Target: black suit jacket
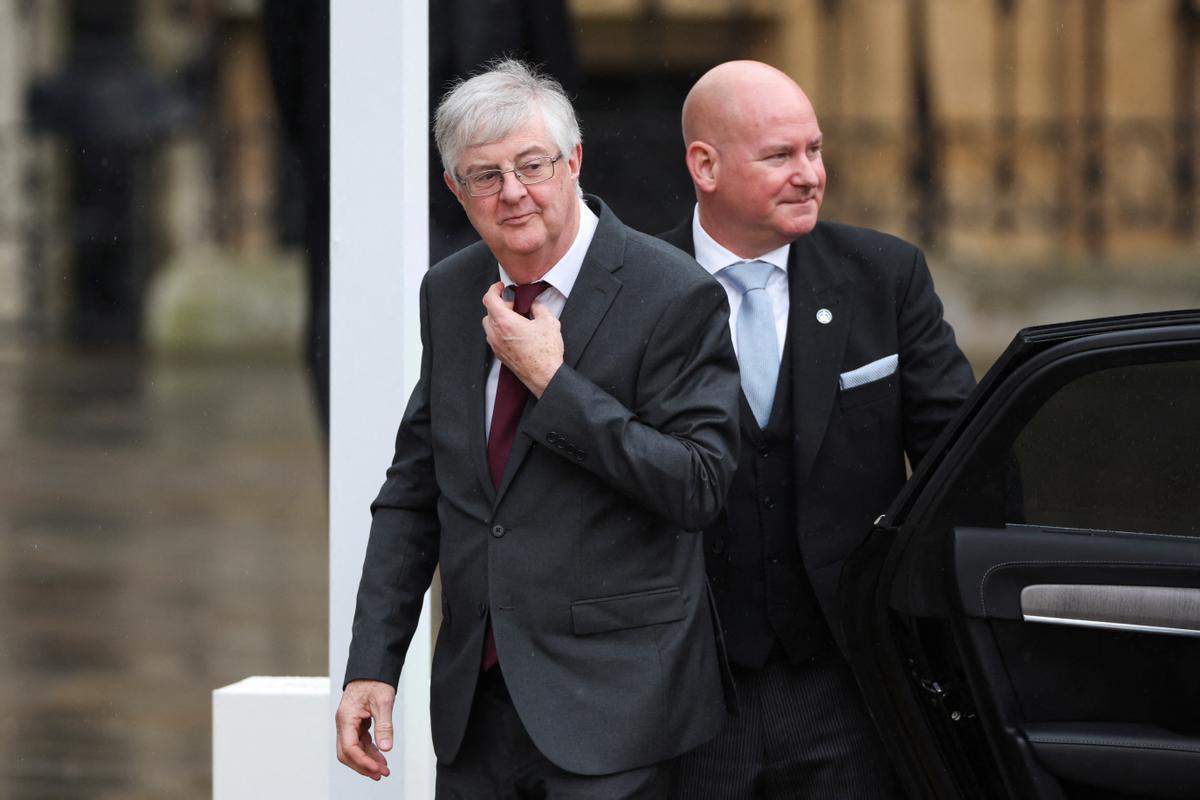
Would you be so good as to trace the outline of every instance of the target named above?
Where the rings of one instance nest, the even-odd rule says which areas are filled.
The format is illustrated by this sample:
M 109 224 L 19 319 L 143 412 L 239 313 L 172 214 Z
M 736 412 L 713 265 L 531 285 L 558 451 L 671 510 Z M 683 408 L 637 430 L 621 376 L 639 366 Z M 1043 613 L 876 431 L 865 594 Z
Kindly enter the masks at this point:
M 842 641 L 837 589 L 844 559 L 867 537 L 874 519 L 885 511 L 906 479 L 905 454 L 915 466 L 973 388 L 974 376 L 945 319 L 924 257 L 918 247 L 877 231 L 820 221 L 811 233 L 792 242 L 788 265 L 790 313 L 788 322 L 793 400 L 796 531 L 806 571 L 835 638 Z M 839 376 L 892 354 L 898 355 L 898 369 L 891 375 L 843 391 Z M 681 225 L 661 237 L 689 254 L 694 254 L 691 215 Z M 830 314 L 824 325 L 817 317 L 822 308 Z
M 376 502 L 358 599 L 346 678 L 396 682 L 435 566 L 441 569 L 443 618 L 431 667 L 433 745 L 440 761 L 452 762 L 460 746 L 480 668 L 485 622 L 490 613 L 501 667 L 517 711 L 540 751 L 561 768 L 586 775 L 627 770 L 675 756 L 715 735 L 725 715 L 724 665 L 704 573 L 700 530 L 719 512 L 737 456 L 738 375 L 729 335 L 727 302 L 720 285 L 676 249 L 624 226 L 602 203 L 591 197 L 600 222 L 561 318 L 566 360 L 540 399 L 527 404 L 499 491 L 489 479 L 484 428 L 484 390 L 490 352 L 481 329 L 482 295 L 498 277 L 496 258 L 479 242 L 433 266 L 421 289 L 422 371 L 397 434 L 395 457 Z

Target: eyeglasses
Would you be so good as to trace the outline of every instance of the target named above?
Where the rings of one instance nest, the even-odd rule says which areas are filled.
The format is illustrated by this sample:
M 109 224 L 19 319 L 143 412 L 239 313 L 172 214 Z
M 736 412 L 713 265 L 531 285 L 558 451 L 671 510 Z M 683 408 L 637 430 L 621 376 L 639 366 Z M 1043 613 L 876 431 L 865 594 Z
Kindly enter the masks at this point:
M 535 157 L 509 170 L 486 170 L 473 173 L 459 179 L 461 184 L 465 185 L 471 196 L 488 196 L 499 192 L 503 182 L 503 175 L 512 172 L 519 182 L 528 186 L 549 180 L 554 174 L 554 164 L 563 157 L 561 153 L 553 157 L 547 156 Z

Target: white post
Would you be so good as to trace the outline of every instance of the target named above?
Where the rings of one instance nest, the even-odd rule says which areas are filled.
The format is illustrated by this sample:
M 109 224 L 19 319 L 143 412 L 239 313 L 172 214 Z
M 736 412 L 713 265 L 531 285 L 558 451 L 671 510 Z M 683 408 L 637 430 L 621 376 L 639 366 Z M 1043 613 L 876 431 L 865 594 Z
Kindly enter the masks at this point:
M 327 760 L 324 722 L 329 696 L 328 680 L 324 678 L 255 676 L 217 690 L 212 695 L 213 739 L 213 800 L 257 800 L 274 797 L 296 800 L 323 800 L 329 796 L 326 791 L 330 766 Z
M 15 325 L 23 311 L 24 291 L 21 278 L 22 251 L 20 233 L 24 221 L 22 209 L 25 192 L 22 187 L 21 172 L 25 167 L 23 156 L 23 89 L 26 83 L 27 44 L 22 41 L 26 33 L 17 3 L 2 3 L 0 7 L 0 329 Z
M 428 262 L 427 132 L 428 14 L 425 2 L 331 3 L 331 220 L 330 623 L 329 796 L 344 800 L 402 797 L 417 800 L 433 797 L 434 765 L 428 717 L 431 640 L 428 602 L 407 658 L 395 708 L 396 742 L 389 759 L 393 776 L 377 784 L 336 763 L 333 744 L 333 714 L 340 696 L 355 598 L 369 527 L 369 506 L 391 461 L 395 430 L 419 370 L 418 288 Z

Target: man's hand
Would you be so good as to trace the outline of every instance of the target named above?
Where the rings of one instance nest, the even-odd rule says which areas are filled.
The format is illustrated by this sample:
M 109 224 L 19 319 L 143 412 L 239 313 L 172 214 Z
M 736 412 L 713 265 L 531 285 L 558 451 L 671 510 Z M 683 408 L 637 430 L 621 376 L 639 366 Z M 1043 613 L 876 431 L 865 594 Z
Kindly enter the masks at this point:
M 503 283 L 497 282 L 491 286 L 482 299 L 488 314 L 482 320 L 488 343 L 496 355 L 529 390 L 535 398 L 539 399 L 563 361 L 564 346 L 558 319 L 543 305 L 535 301 L 532 306 L 532 319 L 528 319 L 512 311 L 512 303 L 502 298 Z
M 393 736 L 392 713 L 396 689 L 387 683 L 370 680 L 355 680 L 346 685 L 335 717 L 337 758 L 340 762 L 359 773 L 377 781 L 391 774 L 382 751 L 391 751 Z M 371 739 L 370 729 L 373 719 L 375 730 L 375 742 Z

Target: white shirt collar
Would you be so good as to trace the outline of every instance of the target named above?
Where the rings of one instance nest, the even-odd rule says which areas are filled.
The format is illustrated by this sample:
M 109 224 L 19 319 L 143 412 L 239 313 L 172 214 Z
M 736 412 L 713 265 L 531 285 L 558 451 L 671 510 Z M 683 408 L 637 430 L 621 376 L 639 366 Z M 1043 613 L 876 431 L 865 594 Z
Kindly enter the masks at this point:
M 694 211 L 692 224 L 693 240 L 695 248 L 695 259 L 700 265 L 714 276 L 723 269 L 733 264 L 749 260 L 765 261 L 774 265 L 786 273 L 790 243 L 752 259 L 741 258 L 720 244 L 705 231 L 700 222 L 698 203 Z
M 560 292 L 564 297 L 568 297 L 579 274 L 587 251 L 594 236 L 598 223 L 598 217 L 581 198 L 578 203 L 579 210 L 579 223 L 576 236 L 571 246 L 563 256 L 541 279 Z M 502 265 L 499 265 L 500 278 L 506 289 L 514 285 L 515 281 L 511 278 Z

